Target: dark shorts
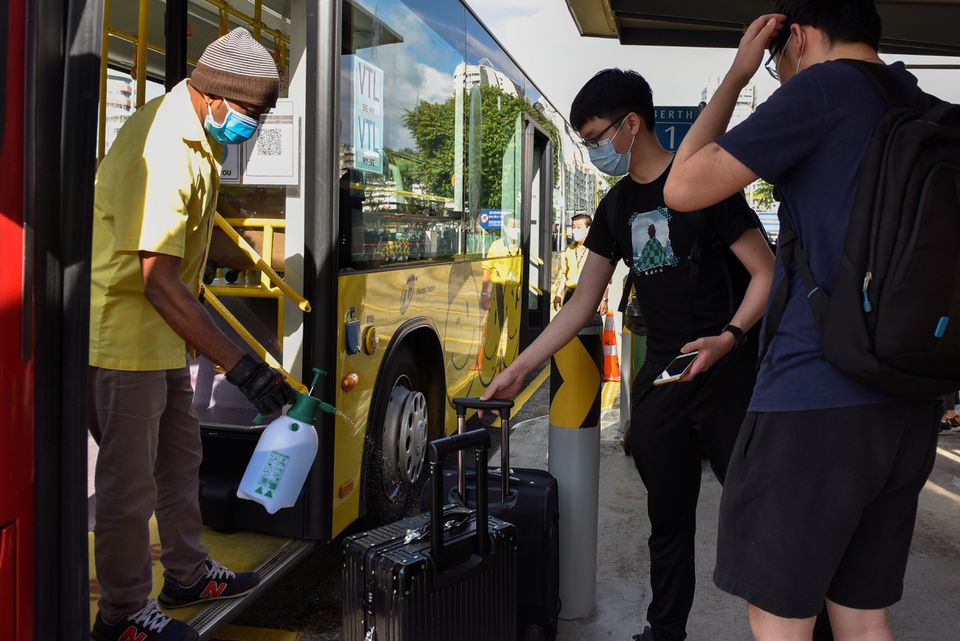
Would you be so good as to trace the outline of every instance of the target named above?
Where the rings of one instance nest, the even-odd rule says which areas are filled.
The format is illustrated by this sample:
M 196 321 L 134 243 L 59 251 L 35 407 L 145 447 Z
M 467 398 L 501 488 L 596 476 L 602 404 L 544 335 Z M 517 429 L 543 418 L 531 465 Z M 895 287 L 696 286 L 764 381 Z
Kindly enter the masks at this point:
M 843 606 L 859 609 L 882 609 L 900 600 L 920 492 L 934 464 L 940 411 L 938 399 L 820 410 L 747 414 L 731 458 L 721 503 L 715 582 L 719 588 L 779 617 L 810 618 L 821 612 L 825 598 Z

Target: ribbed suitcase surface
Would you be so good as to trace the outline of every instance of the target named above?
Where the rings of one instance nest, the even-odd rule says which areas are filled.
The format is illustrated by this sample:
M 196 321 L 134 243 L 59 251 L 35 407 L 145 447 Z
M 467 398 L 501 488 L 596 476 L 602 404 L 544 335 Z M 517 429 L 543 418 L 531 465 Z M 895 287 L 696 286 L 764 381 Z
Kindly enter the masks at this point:
M 472 512 L 453 505 L 443 510 L 444 535 L 439 535 L 431 517 L 437 511 L 431 506 L 431 512 L 346 538 L 344 545 L 343 590 L 343 641 L 516 641 L 517 533 L 513 525 L 487 515 L 485 507 Z M 489 436 L 476 433 L 431 442 L 431 469 L 436 470 L 435 448 L 448 452 L 463 448 L 455 445 L 484 443 L 475 457 L 485 462 Z M 477 536 L 477 529 L 486 520 L 487 536 Z M 433 505 L 439 505 L 441 492 L 438 485 Z M 479 474 L 486 477 L 485 468 Z
M 523 640 L 532 626 L 540 626 L 545 641 L 554 641 L 557 637 L 560 605 L 559 594 L 559 523 L 558 488 L 556 479 L 546 471 L 534 469 L 511 468 L 510 494 L 507 503 L 501 503 L 499 470 L 491 473 L 488 480 L 488 502 L 490 514 L 515 525 L 518 535 L 517 638 Z M 477 476 L 471 471 L 465 475 L 465 496 L 463 501 L 467 507 L 475 508 L 477 496 Z M 444 498 L 453 501 L 457 500 L 457 470 L 444 470 Z M 423 506 L 429 505 L 431 492 L 423 492 Z
M 517 638 L 555 641 L 558 631 L 560 605 L 559 588 L 559 506 L 557 481 L 548 471 L 510 467 L 510 411 L 513 402 L 498 400 L 483 401 L 475 398 L 453 398 L 458 417 L 458 432 L 464 433 L 466 409 L 473 408 L 499 411 L 501 419 L 501 469 L 488 475 L 482 492 L 486 496 L 489 513 L 516 526 L 518 534 Z M 443 497 L 445 502 L 460 503 L 471 509 L 477 506 L 479 482 L 483 482 L 475 471 L 463 471 L 463 496 L 457 491 L 460 465 L 457 470 L 446 470 L 443 475 Z M 425 488 L 423 499 L 424 508 L 433 501 L 432 488 Z M 502 482 L 502 469 L 510 469 L 510 477 L 505 489 Z

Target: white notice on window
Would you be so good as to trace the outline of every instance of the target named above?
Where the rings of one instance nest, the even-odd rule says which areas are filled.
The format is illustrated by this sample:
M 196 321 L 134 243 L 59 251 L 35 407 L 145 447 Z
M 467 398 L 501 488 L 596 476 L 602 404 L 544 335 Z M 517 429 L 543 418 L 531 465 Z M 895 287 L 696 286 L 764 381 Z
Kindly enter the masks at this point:
M 262 117 L 260 126 L 253 138 L 244 144 L 246 162 L 243 175 L 243 185 L 297 185 L 299 181 L 300 166 L 299 159 L 299 124 L 294 107 L 294 101 L 289 99 L 279 99 L 274 109 Z
M 223 145 L 224 150 L 221 167 L 221 184 L 230 183 L 240 183 L 242 173 L 241 162 L 244 151 L 242 145 Z

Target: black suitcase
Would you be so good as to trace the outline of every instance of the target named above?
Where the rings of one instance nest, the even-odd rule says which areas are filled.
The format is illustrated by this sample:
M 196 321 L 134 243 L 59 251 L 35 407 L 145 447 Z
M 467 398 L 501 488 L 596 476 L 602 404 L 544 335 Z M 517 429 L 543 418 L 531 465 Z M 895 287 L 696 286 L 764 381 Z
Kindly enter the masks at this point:
M 491 515 L 515 525 L 519 535 L 517 602 L 517 639 L 523 641 L 556 640 L 560 606 L 559 589 L 558 488 L 556 480 L 547 470 L 509 468 L 509 430 L 511 401 L 484 401 L 474 398 L 454 398 L 453 402 L 458 416 L 458 432 L 464 433 L 466 409 L 500 410 L 502 423 L 501 468 L 490 471 L 488 478 L 488 508 Z M 459 470 L 463 470 L 462 457 L 457 470 L 444 471 L 444 498 L 448 503 L 460 501 L 467 507 L 477 507 L 477 473 L 465 472 L 462 486 L 458 481 Z M 421 501 L 426 508 L 431 502 L 431 492 L 426 487 Z M 501 473 L 503 469 L 510 469 L 509 479 L 504 487 Z
M 488 515 L 485 489 L 476 511 L 457 505 L 442 506 L 442 489 L 439 472 L 447 454 L 474 447 L 477 470 L 481 480 L 485 480 L 489 436 L 482 431 L 435 440 L 429 446 L 430 468 L 433 479 L 430 508 L 428 513 L 349 537 L 344 541 L 343 596 L 343 641 L 516 641 L 517 534 L 514 526 Z M 442 515 L 443 527 L 436 526 Z

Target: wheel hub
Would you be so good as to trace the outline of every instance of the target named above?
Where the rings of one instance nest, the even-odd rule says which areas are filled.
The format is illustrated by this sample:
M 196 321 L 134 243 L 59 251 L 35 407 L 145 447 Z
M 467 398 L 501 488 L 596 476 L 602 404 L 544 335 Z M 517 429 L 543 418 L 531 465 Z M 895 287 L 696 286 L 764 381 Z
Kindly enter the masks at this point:
M 405 377 L 400 377 L 391 391 L 384 418 L 382 449 L 381 453 L 384 490 L 388 498 L 394 502 L 402 497 L 404 485 L 414 484 L 422 473 L 429 433 L 425 396 L 420 392 L 410 389 L 409 380 Z

